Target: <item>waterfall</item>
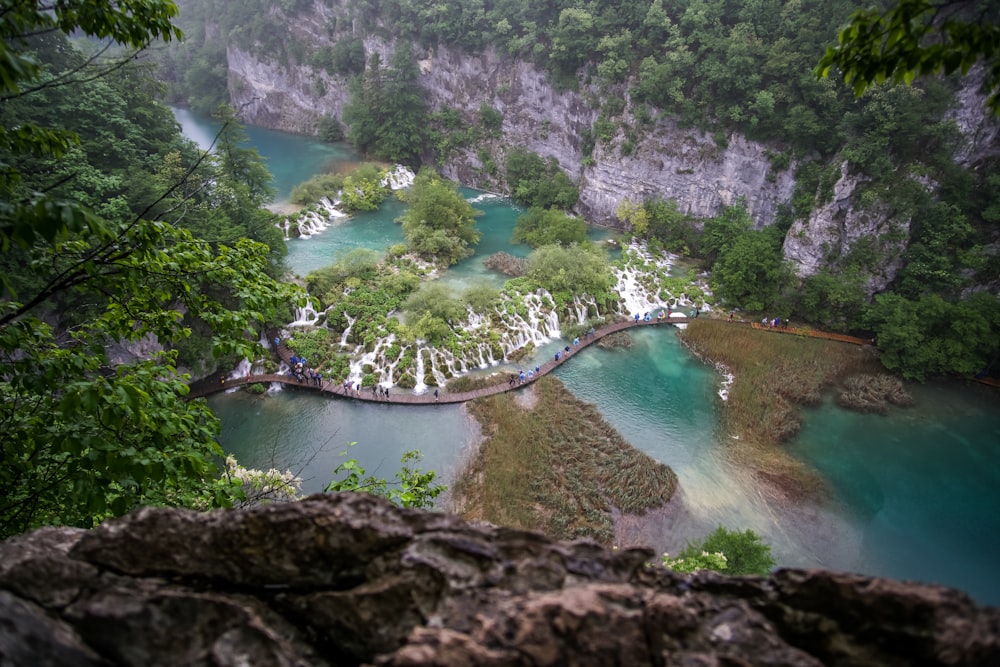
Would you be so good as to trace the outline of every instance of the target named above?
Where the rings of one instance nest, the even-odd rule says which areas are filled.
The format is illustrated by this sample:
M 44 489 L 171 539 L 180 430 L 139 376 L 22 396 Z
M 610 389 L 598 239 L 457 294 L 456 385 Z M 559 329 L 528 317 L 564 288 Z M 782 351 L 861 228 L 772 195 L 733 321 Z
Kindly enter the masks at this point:
M 392 190 L 397 190 L 409 187 L 413 184 L 415 176 L 414 172 L 406 166 L 397 164 L 392 171 L 386 174 L 379 183 L 382 187 L 388 187 Z
M 287 326 L 291 327 L 296 326 L 310 326 L 315 325 L 319 318 L 319 313 L 313 307 L 312 302 L 307 300 L 304 306 L 299 306 L 295 307 L 295 321 L 291 322 Z
M 345 310 L 342 314 L 343 314 L 344 318 L 348 321 L 348 325 L 343 332 L 341 336 L 340 343 L 341 348 L 348 347 L 349 345 L 347 340 L 353 326 L 353 325 L 357 318 L 351 318 Z
M 251 373 L 252 367 L 251 361 L 245 357 L 238 363 L 236 367 L 226 378 L 232 380 L 248 377 Z

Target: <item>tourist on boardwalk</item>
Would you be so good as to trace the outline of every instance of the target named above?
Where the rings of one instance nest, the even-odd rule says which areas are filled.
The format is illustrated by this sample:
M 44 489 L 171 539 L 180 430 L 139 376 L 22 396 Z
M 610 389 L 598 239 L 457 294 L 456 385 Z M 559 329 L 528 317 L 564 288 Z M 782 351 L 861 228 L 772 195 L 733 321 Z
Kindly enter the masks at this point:
M 640 319 L 640 316 L 637 312 L 634 316 L 634 322 L 638 323 Z
M 435 402 L 436 401 L 438 401 L 439 397 L 439 392 L 437 388 L 435 388 L 434 393 Z
M 657 317 L 658 320 L 663 320 L 665 316 L 664 311 L 661 309 L 658 314 Z
M 580 338 L 574 338 L 573 343 L 574 346 L 578 346 L 580 342 L 579 339 Z
M 274 342 L 275 349 L 277 352 L 280 347 L 280 337 L 275 337 L 273 342 Z
M 389 400 L 389 388 L 387 387 L 385 388 L 384 389 L 384 395 L 386 400 Z
M 554 359 L 557 364 L 560 361 L 561 353 L 560 351 L 557 351 L 554 356 Z
M 645 322 L 649 322 L 651 321 L 651 317 L 649 313 L 648 312 L 644 314 L 644 318 L 643 318 Z
M 534 371 L 536 375 L 540 375 L 540 367 L 538 366 L 537 365 L 534 369 Z

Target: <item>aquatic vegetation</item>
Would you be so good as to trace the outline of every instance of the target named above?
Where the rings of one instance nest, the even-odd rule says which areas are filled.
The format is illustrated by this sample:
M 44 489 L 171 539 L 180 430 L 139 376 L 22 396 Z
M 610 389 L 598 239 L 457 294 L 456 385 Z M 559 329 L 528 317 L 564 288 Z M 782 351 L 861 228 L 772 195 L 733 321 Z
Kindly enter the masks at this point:
M 814 474 L 776 445 L 789 439 L 799 431 L 801 424 L 799 407 L 819 404 L 824 392 L 850 376 L 862 373 L 877 373 L 880 365 L 870 349 L 847 343 L 765 332 L 717 319 L 693 319 L 680 335 L 681 340 L 698 355 L 729 370 L 734 378 L 720 416 L 722 430 L 731 445 L 728 450 L 730 458 L 751 468 L 757 476 L 773 482 L 772 488 L 794 495 L 808 493 L 818 482 Z
M 633 447 L 605 422 L 596 408 L 575 398 L 557 379 L 547 375 L 534 383 L 536 402 L 530 410 L 520 407 L 512 394 L 499 394 L 470 402 L 469 410 L 481 423 L 486 438 L 475 457 L 456 480 L 454 503 L 463 515 L 496 523 L 541 531 L 560 539 L 587 537 L 609 545 L 613 540 L 611 512 L 613 506 L 626 513 L 638 514 L 668 502 L 678 485 L 674 471 Z
M 879 414 L 888 414 L 888 405 L 907 406 L 913 405 L 913 398 L 904 390 L 902 381 L 898 378 L 884 373 L 877 374 L 860 374 L 849 377 L 844 381 L 842 390 L 837 397 L 837 403 L 842 407 L 863 412 L 875 412 Z

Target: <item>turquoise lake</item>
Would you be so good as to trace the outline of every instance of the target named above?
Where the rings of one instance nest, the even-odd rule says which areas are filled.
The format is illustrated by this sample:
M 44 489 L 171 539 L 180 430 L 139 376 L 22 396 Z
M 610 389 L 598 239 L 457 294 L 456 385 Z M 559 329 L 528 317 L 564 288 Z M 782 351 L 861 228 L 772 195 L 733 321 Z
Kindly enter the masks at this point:
M 771 544 L 780 566 L 821 567 L 960 587 L 981 602 L 1000 605 L 1000 576 L 995 565 L 1000 549 L 1000 391 L 979 385 L 938 382 L 908 387 L 917 405 L 884 416 L 856 414 L 829 404 L 804 412 L 804 428 L 787 449 L 819 472 L 829 485 L 829 499 L 787 507 L 770 500 L 724 457 L 727 435 L 719 432 L 720 375 L 684 350 L 672 328 L 636 331 L 631 351 L 608 351 L 590 347 L 556 374 L 578 398 L 593 403 L 627 440 L 677 471 L 682 489 L 670 512 L 638 530 L 650 547 L 673 552 L 722 524 L 735 529 L 753 528 Z M 474 448 L 479 431 L 460 406 L 368 405 L 291 390 L 255 396 L 239 392 L 211 397 L 209 402 L 222 421 L 221 445 L 247 466 L 290 468 L 302 475 L 306 492 L 320 491 L 347 449 L 370 473 L 392 477 L 405 450 L 417 449 L 424 453 L 423 468 L 436 470 L 446 483 Z M 393 221 L 403 210 L 395 201 L 378 211 L 341 222 L 307 240 L 290 240 L 288 264 L 300 276 L 356 246 L 382 249 L 403 239 L 401 229 Z M 276 176 L 277 198 L 282 200 L 296 183 L 333 164 L 358 158 L 348 147 L 324 145 L 302 137 L 248 127 L 249 135 Z M 478 279 L 503 282 L 482 266 L 482 259 L 499 249 L 524 255 L 527 248 L 509 245 L 510 231 L 519 212 L 504 200 L 487 196 L 473 205 L 485 212 L 476 222 L 484 236 L 475 256 L 454 267 L 444 279 L 459 285 Z M 210 136 L 212 125 L 186 112 L 174 111 L 189 137 Z M 605 230 L 593 230 L 594 239 L 610 236 Z

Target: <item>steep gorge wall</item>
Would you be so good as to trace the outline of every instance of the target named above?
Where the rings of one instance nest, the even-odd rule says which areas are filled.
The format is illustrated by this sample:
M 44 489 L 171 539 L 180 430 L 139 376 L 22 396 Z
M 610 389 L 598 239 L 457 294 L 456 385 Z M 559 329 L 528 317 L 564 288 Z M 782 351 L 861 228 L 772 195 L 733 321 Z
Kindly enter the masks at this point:
M 743 197 L 758 229 L 773 222 L 780 206 L 790 202 L 795 185 L 795 162 L 786 171 L 772 172 L 767 156 L 768 147 L 735 134 L 720 139 L 694 129 L 679 128 L 670 118 L 641 123 L 629 115 L 628 99 L 615 137 L 609 142 L 598 142 L 590 160 L 583 155 L 583 136 L 592 129 L 599 116 L 596 90 L 582 86 L 579 91 L 556 90 L 546 73 L 530 63 L 489 50 L 473 53 L 440 46 L 418 56 L 421 66 L 420 81 L 431 109 L 458 109 L 473 119 L 483 103 L 503 113 L 502 137 L 449 155 L 439 167 L 443 175 L 473 187 L 489 190 L 506 189 L 486 168 L 481 158 L 484 151 L 495 164 L 503 164 L 506 146 L 521 147 L 557 161 L 581 188 L 577 212 L 594 224 L 619 226 L 615 211 L 623 200 L 641 201 L 652 197 L 677 200 L 682 211 L 698 217 L 711 217 Z M 784 255 L 802 278 L 842 261 L 860 240 L 884 253 L 868 283 L 869 294 L 884 290 L 900 268 L 911 223 L 882 205 L 859 211 L 857 191 L 865 182 L 844 172 L 832 200 L 822 203 L 806 220 L 798 220 L 786 236 Z M 346 79 L 303 65 L 285 67 L 262 59 L 237 46 L 228 47 L 230 96 L 245 122 L 281 130 L 312 133 L 324 115 L 340 118 L 349 96 Z M 974 72 L 959 98 L 960 107 L 951 115 L 967 140 L 956 159 L 966 166 L 1000 153 L 997 139 L 1000 124 L 983 113 L 983 96 L 977 92 L 979 80 Z M 293 29 L 312 49 L 330 45 L 336 40 L 328 30 L 333 10 L 315 2 L 311 13 L 297 18 Z M 365 37 L 366 53 L 379 52 L 388 63 L 393 46 L 377 37 Z M 626 138 L 621 125 L 638 127 L 640 139 L 629 155 L 622 155 Z
M 684 211 L 700 217 L 711 216 L 743 196 L 758 227 L 771 223 L 779 205 L 789 200 L 795 183 L 790 170 L 768 177 L 767 147 L 733 134 L 723 148 L 709 135 L 693 130 L 682 130 L 669 120 L 659 120 L 642 129 L 642 138 L 631 155 L 621 155 L 621 146 L 625 139 L 621 131 L 611 143 L 598 143 L 591 164 L 585 164 L 581 139 L 592 127 L 600 114 L 591 101 L 595 91 L 556 91 L 546 74 L 529 62 L 504 56 L 490 50 L 475 54 L 439 46 L 422 56 L 420 81 L 432 109 L 452 108 L 474 117 L 484 103 L 503 113 L 503 139 L 485 146 L 500 164 L 504 145 L 526 148 L 547 159 L 552 157 L 580 186 L 579 212 L 594 224 L 616 225 L 615 211 L 622 200 L 640 201 L 653 197 L 677 199 Z M 348 96 L 346 80 L 306 66 L 286 67 L 258 59 L 253 53 L 231 45 L 227 52 L 231 100 L 245 122 L 281 130 L 310 133 L 325 114 L 340 118 Z M 441 167 L 442 174 L 471 186 L 495 190 L 497 182 L 484 171 L 477 147 L 450 157 Z M 388 62 L 391 46 L 370 37 L 365 44 L 367 52 L 379 51 Z M 329 40 L 311 32 L 310 39 Z

